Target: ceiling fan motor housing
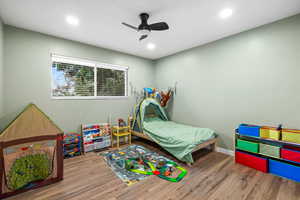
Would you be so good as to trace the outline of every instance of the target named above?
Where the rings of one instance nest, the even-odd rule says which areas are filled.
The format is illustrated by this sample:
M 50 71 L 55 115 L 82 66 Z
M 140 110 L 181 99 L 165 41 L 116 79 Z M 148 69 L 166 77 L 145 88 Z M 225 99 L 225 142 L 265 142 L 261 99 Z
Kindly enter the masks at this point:
M 139 30 L 148 30 L 149 32 L 151 31 L 150 27 L 147 22 L 148 18 L 149 18 L 149 14 L 145 13 L 141 13 L 140 15 L 141 23 L 138 27 Z

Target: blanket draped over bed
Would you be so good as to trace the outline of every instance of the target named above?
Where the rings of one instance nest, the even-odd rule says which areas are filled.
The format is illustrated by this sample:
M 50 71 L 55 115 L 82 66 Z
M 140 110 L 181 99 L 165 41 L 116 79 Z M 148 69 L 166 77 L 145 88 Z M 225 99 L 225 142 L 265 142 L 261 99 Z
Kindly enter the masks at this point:
M 140 105 L 137 111 L 135 112 L 139 114 L 139 119 L 135 119 L 134 124 L 141 128 L 138 130 L 141 131 L 148 136 L 153 140 L 178 159 L 184 162 L 193 163 L 192 153 L 196 146 L 200 144 L 216 137 L 215 131 L 207 128 L 201 128 L 180 124 L 169 120 L 163 108 L 159 105 L 155 99 L 145 99 Z
M 206 141 L 215 137 L 215 134 L 213 130 L 206 128 L 199 128 L 185 125 L 176 123 L 172 121 L 165 121 L 158 118 L 151 118 L 144 121 L 143 125 L 144 133 L 161 146 L 177 158 L 182 161 L 190 163 L 193 163 L 193 158 L 191 154 L 195 147 L 200 144 Z

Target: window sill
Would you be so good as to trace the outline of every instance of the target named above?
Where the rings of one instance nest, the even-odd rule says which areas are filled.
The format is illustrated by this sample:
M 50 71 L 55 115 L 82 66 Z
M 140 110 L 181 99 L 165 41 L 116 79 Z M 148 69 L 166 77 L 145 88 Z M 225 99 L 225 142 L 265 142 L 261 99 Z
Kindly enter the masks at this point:
M 51 97 L 52 100 L 114 100 L 123 99 L 127 99 L 130 97 L 128 96 L 101 96 L 97 97 Z

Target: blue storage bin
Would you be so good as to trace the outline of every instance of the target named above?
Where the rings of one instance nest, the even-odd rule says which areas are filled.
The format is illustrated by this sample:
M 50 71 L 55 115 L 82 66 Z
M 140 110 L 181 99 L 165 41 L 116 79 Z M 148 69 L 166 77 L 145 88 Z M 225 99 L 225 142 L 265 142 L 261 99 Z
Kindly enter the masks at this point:
M 260 137 L 260 126 L 251 125 L 245 124 L 240 124 L 239 128 L 238 129 L 238 133 L 241 135 L 252 136 L 256 137 Z
M 300 182 L 300 167 L 290 164 L 274 160 L 270 159 L 269 162 L 269 172 L 275 175 L 276 175 L 293 180 L 299 182 Z

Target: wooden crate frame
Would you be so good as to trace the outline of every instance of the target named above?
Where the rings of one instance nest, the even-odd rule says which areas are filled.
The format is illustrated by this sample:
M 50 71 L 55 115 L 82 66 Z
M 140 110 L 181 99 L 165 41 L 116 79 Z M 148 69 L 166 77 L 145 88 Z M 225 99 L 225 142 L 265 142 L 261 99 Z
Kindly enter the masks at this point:
M 45 186 L 59 181 L 63 180 L 63 171 L 64 166 L 63 161 L 64 160 L 63 155 L 63 133 L 55 135 L 49 135 L 32 137 L 19 139 L 14 140 L 5 142 L 0 142 L 0 195 L 0 199 L 5 198 L 21 193 L 37 188 Z M 56 140 L 56 160 L 57 170 L 56 172 L 57 176 L 43 181 L 40 181 L 37 185 L 30 188 L 21 189 L 14 191 L 3 193 L 2 188 L 2 187 L 4 183 L 2 182 L 4 174 L 4 153 L 3 149 L 8 147 L 25 143 L 28 143 L 41 141 L 45 141 L 46 140 Z

